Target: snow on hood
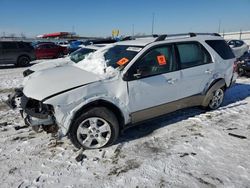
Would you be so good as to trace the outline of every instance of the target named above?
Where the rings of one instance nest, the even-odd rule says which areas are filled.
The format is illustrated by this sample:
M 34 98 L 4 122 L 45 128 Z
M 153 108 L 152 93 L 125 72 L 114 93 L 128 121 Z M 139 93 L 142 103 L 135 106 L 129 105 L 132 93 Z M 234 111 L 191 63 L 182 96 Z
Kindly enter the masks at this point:
M 98 75 L 99 77 L 104 78 L 109 78 L 115 76 L 118 72 L 119 71 L 110 66 L 107 67 L 107 62 L 104 57 L 105 52 L 110 48 L 114 46 L 114 44 L 110 44 L 100 49 L 95 52 L 89 54 L 81 61 L 77 64 L 74 64 L 74 67 L 75 66 L 89 72 L 91 72 Z
M 56 67 L 59 66 L 61 66 L 66 64 L 73 63 L 70 58 L 69 56 L 67 57 L 61 58 L 49 60 L 45 60 L 30 67 L 29 69 L 36 72 L 37 71 L 43 70 Z
M 39 100 L 43 100 L 45 98 L 55 94 L 75 87 L 80 86 L 94 82 L 95 82 L 101 79 L 97 75 L 90 72 L 85 71 L 77 67 L 70 65 L 65 65 L 67 66 L 62 66 L 44 70 L 45 71 L 39 71 L 32 74 L 26 78 L 23 84 L 24 86 L 23 93 L 28 97 Z

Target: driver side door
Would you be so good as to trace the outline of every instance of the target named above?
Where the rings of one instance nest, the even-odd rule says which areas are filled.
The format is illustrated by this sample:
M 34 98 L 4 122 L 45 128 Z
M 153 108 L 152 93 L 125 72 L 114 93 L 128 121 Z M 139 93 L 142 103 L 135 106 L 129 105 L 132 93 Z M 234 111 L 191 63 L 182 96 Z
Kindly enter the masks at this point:
M 129 106 L 131 114 L 132 119 L 132 123 L 134 123 L 162 115 L 166 113 L 171 107 L 166 104 L 177 100 L 183 97 L 181 90 L 178 85 L 180 81 L 180 73 L 176 59 L 174 49 L 174 45 L 166 45 L 153 48 L 147 52 L 138 60 L 134 64 L 128 71 L 129 78 L 128 83 Z

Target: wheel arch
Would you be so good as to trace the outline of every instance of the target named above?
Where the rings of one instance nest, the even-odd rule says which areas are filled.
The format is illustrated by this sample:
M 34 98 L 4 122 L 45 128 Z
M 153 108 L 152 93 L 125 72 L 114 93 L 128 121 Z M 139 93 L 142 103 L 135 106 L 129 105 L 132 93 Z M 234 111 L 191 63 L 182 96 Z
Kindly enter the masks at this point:
M 116 116 L 119 123 L 120 130 L 122 130 L 124 128 L 125 120 L 123 113 L 119 108 L 119 107 L 112 103 L 103 99 L 100 99 L 93 101 L 83 106 L 78 110 L 77 110 L 73 116 L 67 132 L 68 133 L 72 127 L 73 123 L 74 122 L 76 118 L 80 116 L 80 114 L 87 112 L 89 110 L 94 107 L 105 107 L 109 110 L 114 113 L 115 117 Z
M 204 96 L 205 94 L 205 96 L 202 103 L 202 106 L 206 107 L 209 103 L 212 97 L 213 92 L 218 89 L 221 88 L 223 88 L 224 92 L 225 91 L 227 87 L 225 79 L 221 78 L 219 78 L 211 82 L 209 86 L 205 92 Z

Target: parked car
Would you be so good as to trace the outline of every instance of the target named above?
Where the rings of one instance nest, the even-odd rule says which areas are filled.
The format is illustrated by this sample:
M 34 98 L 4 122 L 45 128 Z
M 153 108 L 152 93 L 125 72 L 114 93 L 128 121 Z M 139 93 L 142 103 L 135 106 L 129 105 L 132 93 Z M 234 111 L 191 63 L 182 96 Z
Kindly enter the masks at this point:
M 239 76 L 248 75 L 250 74 L 250 52 L 247 53 L 246 53 L 239 59 L 239 63 L 237 65 L 237 69 Z
M 67 41 L 60 41 L 62 42 L 58 42 L 58 46 L 59 45 L 63 47 L 68 47 L 69 46 L 69 42 Z
M 34 49 L 31 44 L 27 42 L 15 41 L 0 41 L 0 64 L 13 64 L 17 66 L 26 66 L 30 64 L 30 61 L 35 60 L 35 53 Z
M 37 59 L 41 59 L 54 58 L 58 58 L 62 57 L 68 53 L 67 48 L 65 47 L 60 46 L 53 43 L 42 43 L 35 46 L 35 51 Z
M 82 43 L 84 42 L 80 41 L 76 40 L 78 41 L 71 41 L 69 44 L 68 48 L 68 52 L 71 53 L 75 51 L 80 48 L 81 48 L 80 45 L 84 44 Z
M 105 50 L 92 53 L 79 64 L 75 64 L 71 66 L 64 66 L 37 72 L 28 77 L 23 88 L 18 90 L 9 97 L 8 103 L 12 108 L 19 107 L 22 113 L 26 124 L 37 128 L 41 126 L 45 130 L 50 130 L 54 127 L 63 135 L 68 135 L 74 145 L 79 148 L 94 149 L 110 145 L 116 141 L 120 131 L 134 124 L 184 108 L 194 106 L 202 106 L 208 109 L 216 109 L 221 106 L 226 90 L 235 82 L 237 74 L 233 71 L 235 56 L 223 38 L 216 34 L 199 34 L 191 33 L 179 35 L 162 35 L 157 38 L 152 38 L 119 42 Z
M 232 49 L 234 53 L 236 58 L 240 58 L 242 56 L 246 53 L 248 52 L 249 48 L 249 47 L 244 41 L 240 40 L 229 40 L 228 43 L 229 45 Z
M 106 45 L 90 45 L 83 48 L 81 48 L 67 56 L 63 58 L 54 59 L 52 60 L 44 60 L 43 62 L 35 64 L 30 67 L 23 72 L 24 77 L 25 77 L 37 71 L 39 71 L 43 70 L 60 66 L 65 66 L 63 65 L 78 63 L 84 59 L 86 55 L 99 49 L 105 46 Z

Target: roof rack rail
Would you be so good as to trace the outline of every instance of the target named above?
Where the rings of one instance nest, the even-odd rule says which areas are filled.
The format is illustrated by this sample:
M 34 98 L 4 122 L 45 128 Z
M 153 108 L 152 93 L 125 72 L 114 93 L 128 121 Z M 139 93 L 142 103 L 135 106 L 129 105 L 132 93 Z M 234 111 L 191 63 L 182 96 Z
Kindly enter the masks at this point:
M 194 33 L 190 32 L 190 33 L 174 34 L 168 34 L 170 35 L 166 34 L 160 35 L 159 36 L 155 41 L 155 42 L 160 41 L 162 41 L 169 37 L 174 37 L 185 36 L 194 37 L 198 35 L 208 35 L 217 36 L 221 36 L 217 33 Z
M 148 35 L 134 36 L 127 36 L 125 37 L 120 41 L 133 40 L 140 38 L 144 38 L 151 37 L 155 38 L 160 36 L 156 34 L 152 34 L 154 35 Z

